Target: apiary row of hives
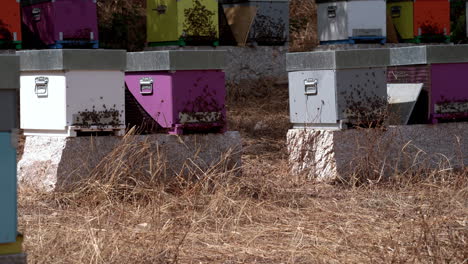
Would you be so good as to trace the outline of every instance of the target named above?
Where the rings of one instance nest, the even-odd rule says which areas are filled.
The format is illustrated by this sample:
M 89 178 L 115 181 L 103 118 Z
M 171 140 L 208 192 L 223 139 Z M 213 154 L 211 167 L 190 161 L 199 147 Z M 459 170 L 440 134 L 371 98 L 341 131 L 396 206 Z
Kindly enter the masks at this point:
M 282 45 L 288 40 L 289 16 L 289 0 L 219 0 L 155 0 L 147 0 L 146 6 L 147 28 L 147 41 L 150 46 L 181 45 L 200 45 L 205 44 L 217 46 L 220 44 L 231 45 L 254 43 L 262 45 Z M 99 48 L 99 42 L 97 0 L 85 0 L 81 1 L 69 0 L 4 0 L 0 9 L 0 42 L 4 47 L 21 49 L 22 45 L 27 48 Z
M 443 0 L 323 0 L 319 0 L 317 3 L 317 10 L 318 30 L 320 42 L 324 44 L 351 43 L 351 44 L 364 42 L 385 43 L 387 39 L 387 29 L 397 32 L 394 41 L 403 42 L 427 43 L 432 42 L 450 42 L 451 6 L 451 1 Z
M 464 74 L 468 72 L 468 45 L 431 45 L 393 48 L 322 51 L 299 53 L 291 53 L 287 55 L 287 69 L 289 73 L 290 110 L 291 120 L 295 127 L 330 128 L 337 128 L 361 126 L 368 127 L 387 123 L 403 125 L 459 121 L 464 121 L 468 116 L 468 85 L 464 80 Z
M 71 137 L 91 134 L 96 135 L 121 135 L 125 133 L 126 128 L 137 126 L 145 129 L 139 132 L 154 132 L 174 134 L 193 133 L 224 133 L 226 129 L 224 58 L 224 51 L 162 51 L 131 53 L 119 50 L 57 50 L 20 51 L 13 55 L 0 55 L 0 166 L 2 170 L 0 181 L 0 209 L 2 213 L 0 220 L 0 256 L 15 254 L 21 254 L 21 239 L 16 230 L 16 185 L 17 165 L 16 156 L 17 128 L 21 128 L 26 136 L 53 137 Z M 21 111 L 18 117 L 18 105 Z

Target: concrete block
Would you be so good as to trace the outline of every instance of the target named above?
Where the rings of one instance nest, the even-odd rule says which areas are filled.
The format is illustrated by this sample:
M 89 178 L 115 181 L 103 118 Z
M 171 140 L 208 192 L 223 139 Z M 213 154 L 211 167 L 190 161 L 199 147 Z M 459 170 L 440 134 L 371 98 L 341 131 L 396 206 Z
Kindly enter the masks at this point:
M 331 181 L 341 178 L 345 179 L 357 173 L 369 172 L 374 173 L 383 177 L 398 173 L 409 171 L 417 171 L 423 169 L 459 169 L 465 167 L 468 163 L 468 123 L 444 123 L 446 124 L 428 125 L 394 126 L 383 129 L 357 129 L 337 131 L 306 129 L 292 129 L 288 132 L 287 139 L 290 165 L 293 173 L 306 175 L 308 178 L 320 181 Z
M 27 263 L 27 259 L 26 254 L 14 254 L 12 255 L 0 255 L 0 264 L 25 264 Z
M 48 191 L 59 190 L 90 176 L 95 168 L 102 162 L 107 162 L 105 157 L 113 152 L 124 149 L 123 144 L 132 144 L 134 149 L 145 149 L 144 153 L 139 155 L 139 161 L 134 160 L 133 154 L 121 155 L 122 162 L 128 162 L 130 168 L 136 164 L 130 164 L 138 161 L 140 169 L 156 165 L 152 163 L 157 155 L 163 157 L 158 165 L 166 168 L 166 177 L 172 177 L 187 169 L 187 166 L 194 168 L 207 169 L 221 160 L 224 154 L 230 152 L 226 164 L 228 169 L 238 168 L 241 164 L 241 138 L 239 132 L 227 132 L 223 134 L 196 134 L 179 136 L 163 134 L 127 136 L 123 138 L 110 136 L 106 137 L 78 137 L 74 138 L 35 136 L 27 136 L 23 156 L 18 165 L 18 177 L 20 186 L 29 186 Z

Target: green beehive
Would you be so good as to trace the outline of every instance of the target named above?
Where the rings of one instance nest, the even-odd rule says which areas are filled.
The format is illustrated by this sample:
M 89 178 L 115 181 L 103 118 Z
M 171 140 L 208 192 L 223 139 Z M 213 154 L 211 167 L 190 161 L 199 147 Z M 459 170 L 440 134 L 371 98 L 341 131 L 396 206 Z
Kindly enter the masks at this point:
M 387 15 L 391 18 L 394 25 L 401 39 L 407 41 L 411 42 L 414 38 L 413 29 L 413 0 L 387 0 Z
M 208 44 L 218 46 L 219 31 L 218 18 L 218 4 L 217 0 L 147 0 L 147 41 L 150 46 L 179 45 L 184 46 L 187 44 L 195 45 Z

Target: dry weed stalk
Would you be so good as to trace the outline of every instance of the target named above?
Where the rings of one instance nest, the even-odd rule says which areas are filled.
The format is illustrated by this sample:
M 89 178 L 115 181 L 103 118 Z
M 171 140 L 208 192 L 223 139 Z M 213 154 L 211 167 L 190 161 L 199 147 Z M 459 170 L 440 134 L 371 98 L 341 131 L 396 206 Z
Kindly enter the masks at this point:
M 134 147 L 129 136 L 118 149 L 127 153 L 112 153 L 95 171 L 96 179 L 82 183 L 81 189 L 64 193 L 41 193 L 31 190 L 20 190 L 19 203 L 20 229 L 26 236 L 25 247 L 30 263 L 223 263 L 228 264 L 247 263 L 464 263 L 468 258 L 468 171 L 433 171 L 430 177 L 420 177 L 416 174 L 400 175 L 414 178 L 400 185 L 397 181 L 384 181 L 352 187 L 343 184 L 331 185 L 314 184 L 302 178 L 292 177 L 289 172 L 284 148 L 279 150 L 269 147 L 272 141 L 285 142 L 275 130 L 270 136 L 265 128 L 263 136 L 242 132 L 248 144 L 257 145 L 261 151 L 251 148 L 243 158 L 243 168 L 241 176 L 235 171 L 226 170 L 222 160 L 212 168 L 204 169 L 187 165 L 192 176 L 197 175 L 197 180 L 192 180 L 186 176 L 162 180 L 155 179 L 158 174 L 164 176 L 164 168 L 159 161 L 165 159 L 154 154 L 154 162 L 151 169 L 136 165 L 138 157 L 147 150 L 144 143 Z M 251 122 L 259 122 L 267 115 L 271 119 L 287 114 L 287 106 L 274 96 L 250 99 L 248 105 L 234 104 L 229 109 L 233 120 L 241 120 L 251 110 Z M 134 153 L 135 164 L 119 163 L 119 159 Z M 282 121 L 268 123 L 276 130 L 284 129 Z M 240 131 L 248 131 L 249 123 L 239 123 Z

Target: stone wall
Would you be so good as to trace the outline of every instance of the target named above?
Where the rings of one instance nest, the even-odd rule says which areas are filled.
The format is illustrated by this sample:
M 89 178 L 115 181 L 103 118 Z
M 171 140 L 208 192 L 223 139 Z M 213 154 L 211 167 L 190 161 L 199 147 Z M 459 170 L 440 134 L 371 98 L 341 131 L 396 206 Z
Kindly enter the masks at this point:
M 354 129 L 338 131 L 305 129 L 291 129 L 288 133 L 287 138 L 290 164 L 293 174 L 303 174 L 312 179 L 323 181 L 331 181 L 340 178 L 347 178 L 358 174 L 373 175 L 370 177 L 387 177 L 401 172 L 416 171 L 438 168 L 443 169 L 458 169 L 468 165 L 468 123 L 446 123 L 448 124 L 428 125 L 396 126 L 385 129 Z
M 135 178 L 141 172 L 154 171 L 156 167 L 164 169 L 164 177 L 173 177 L 184 173 L 191 169 L 203 171 L 225 159 L 224 164 L 227 169 L 235 169 L 241 167 L 241 138 L 239 132 L 227 132 L 223 134 L 184 135 L 180 136 L 162 134 L 150 135 L 127 136 L 123 138 L 110 136 L 94 137 L 77 137 L 73 138 L 36 136 L 27 136 L 24 148 L 24 153 L 18 164 L 18 172 L 19 184 L 29 186 L 48 191 L 65 188 L 92 175 L 96 169 L 105 167 L 106 163 L 120 162 L 127 163 L 126 169 L 135 169 Z M 113 159 L 118 156 L 118 160 Z
M 224 50 L 228 53 L 226 58 L 227 66 L 225 70 L 226 74 L 226 78 L 228 82 L 239 83 L 246 80 L 255 80 L 263 78 L 276 78 L 280 80 L 287 80 L 286 63 L 286 54 L 288 51 L 288 46 L 230 46 L 210 47 L 202 46 L 198 47 L 190 46 L 184 47 L 171 46 L 167 47 L 147 47 L 145 51 L 154 50 Z

